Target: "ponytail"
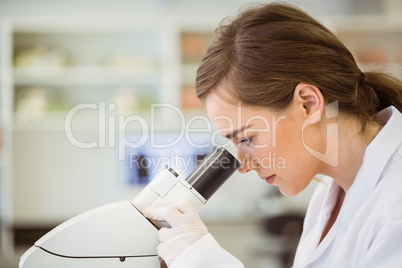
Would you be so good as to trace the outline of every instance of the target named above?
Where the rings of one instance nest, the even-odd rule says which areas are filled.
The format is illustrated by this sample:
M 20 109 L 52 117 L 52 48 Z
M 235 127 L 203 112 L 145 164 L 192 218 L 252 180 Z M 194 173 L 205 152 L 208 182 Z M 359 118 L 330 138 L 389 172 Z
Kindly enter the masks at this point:
M 393 106 L 400 111 L 402 111 L 402 85 L 400 81 L 394 77 L 384 73 L 370 72 L 366 72 L 364 76 L 365 76 L 363 87 L 366 91 L 374 91 L 376 97 L 378 101 L 374 102 L 372 106 L 369 110 L 371 111 L 372 115 L 392 105 Z

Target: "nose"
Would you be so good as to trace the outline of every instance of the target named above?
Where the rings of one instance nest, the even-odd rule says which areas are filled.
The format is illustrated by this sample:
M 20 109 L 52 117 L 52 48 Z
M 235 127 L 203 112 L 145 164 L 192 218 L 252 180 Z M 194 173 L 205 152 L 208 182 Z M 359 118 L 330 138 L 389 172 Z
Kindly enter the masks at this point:
M 243 174 L 251 171 L 252 170 L 248 168 L 244 165 L 242 165 L 238 170 L 239 172 Z
M 248 172 L 252 171 L 251 167 L 248 165 L 248 161 L 246 161 L 246 158 L 241 155 L 237 149 L 236 153 L 236 157 L 237 159 L 241 164 L 242 165 L 238 170 L 239 172 L 243 174 Z

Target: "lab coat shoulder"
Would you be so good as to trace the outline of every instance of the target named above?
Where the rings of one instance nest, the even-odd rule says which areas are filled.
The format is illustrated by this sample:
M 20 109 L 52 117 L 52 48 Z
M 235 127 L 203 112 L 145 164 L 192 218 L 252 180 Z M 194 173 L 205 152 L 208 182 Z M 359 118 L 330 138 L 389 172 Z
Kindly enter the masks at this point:
M 382 226 L 395 222 L 402 222 L 402 196 L 401 192 L 402 184 L 402 143 L 393 155 L 385 168 L 381 177 L 377 185 L 373 191 L 372 200 L 373 208 L 372 208 L 377 222 Z
M 375 218 L 367 235 L 370 239 L 365 259 L 364 267 L 400 267 L 402 260 L 402 245 L 401 241 L 402 237 L 402 195 L 399 193 L 402 186 L 402 159 L 394 167 L 392 174 L 390 174 L 378 184 L 378 195 L 382 196 L 382 201 L 373 206 L 373 210 L 376 210 Z
M 390 268 L 396 267 L 400 267 L 402 260 L 402 244 L 400 243 L 402 235 L 402 221 L 395 221 L 387 224 L 381 227 L 375 238 L 371 244 L 368 250 L 365 258 L 363 267 Z
M 402 236 L 402 195 L 400 190 L 402 187 L 402 148 L 401 129 L 402 117 L 400 113 L 396 111 L 395 115 L 396 140 L 399 144 L 386 166 L 374 192 L 376 199 L 382 201 L 373 203 L 373 209 L 376 213 L 370 232 L 370 242 L 365 259 L 364 267 L 400 267 L 402 262 L 402 243 L 400 243 Z
M 349 251 L 354 252 L 353 259 L 353 267 L 399 267 L 402 262 L 402 245 L 400 242 L 402 238 L 402 195 L 400 190 L 402 187 L 402 143 L 392 150 L 394 151 L 382 169 L 381 174 L 375 182 L 372 190 L 359 204 L 359 208 L 356 213 L 345 218 L 342 223 L 347 225 L 347 231 L 344 240 L 353 245 Z M 358 190 L 365 186 L 363 184 L 371 178 L 365 176 L 360 182 L 359 188 L 355 188 L 354 195 L 359 194 Z M 374 170 L 378 162 L 372 161 L 366 166 L 375 167 L 368 170 Z M 374 153 L 381 155 L 381 146 Z
M 211 234 L 207 234 L 191 246 L 176 259 L 169 268 L 206 268 L 204 267 L 213 268 L 244 268 L 244 266 L 241 262 L 228 252 L 221 247 Z

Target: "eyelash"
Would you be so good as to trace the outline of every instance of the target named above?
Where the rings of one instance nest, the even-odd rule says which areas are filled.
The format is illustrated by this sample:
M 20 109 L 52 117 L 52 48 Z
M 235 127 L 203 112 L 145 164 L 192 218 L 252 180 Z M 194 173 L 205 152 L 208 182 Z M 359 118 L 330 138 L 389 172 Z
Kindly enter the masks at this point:
M 246 138 L 242 138 L 236 143 L 239 144 L 246 143 L 247 145 L 251 145 L 250 144 L 252 141 L 252 137 L 244 137 Z

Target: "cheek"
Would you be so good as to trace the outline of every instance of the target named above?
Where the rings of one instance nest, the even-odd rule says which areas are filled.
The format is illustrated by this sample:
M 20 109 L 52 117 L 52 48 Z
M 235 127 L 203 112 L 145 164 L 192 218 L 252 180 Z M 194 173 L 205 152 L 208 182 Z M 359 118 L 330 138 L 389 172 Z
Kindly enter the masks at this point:
M 251 170 L 255 170 L 260 169 L 264 158 L 268 155 L 269 151 L 267 148 L 255 148 L 257 147 L 253 145 L 251 146 L 243 146 L 243 145 L 237 147 L 236 152 L 238 160 L 240 161 L 244 169 Z
M 274 147 L 272 151 L 276 153 L 277 158 L 282 157 L 286 163 L 286 167 L 282 170 L 285 172 L 286 180 L 289 180 L 289 184 L 298 185 L 304 185 L 306 180 L 308 181 L 315 175 L 313 171 L 315 168 L 315 161 L 311 154 L 305 148 L 306 144 L 303 142 L 302 127 L 292 122 L 288 124 L 283 124 L 282 127 L 278 127 L 276 147 Z
M 299 159 L 300 145 L 301 136 L 292 128 L 285 124 L 282 126 L 277 128 L 275 132 L 272 131 L 258 134 L 253 138 L 252 145 L 250 146 L 243 145 L 237 146 L 237 154 L 239 159 L 244 165 L 247 164 L 247 168 L 257 168 L 280 169 L 285 170 L 289 168 L 288 162 L 293 163 Z
M 295 157 L 302 152 L 304 148 L 303 146 L 301 128 L 295 124 L 291 122 L 286 122 L 278 126 L 276 133 L 273 133 L 272 148 L 275 151 L 285 157 L 291 158 Z

